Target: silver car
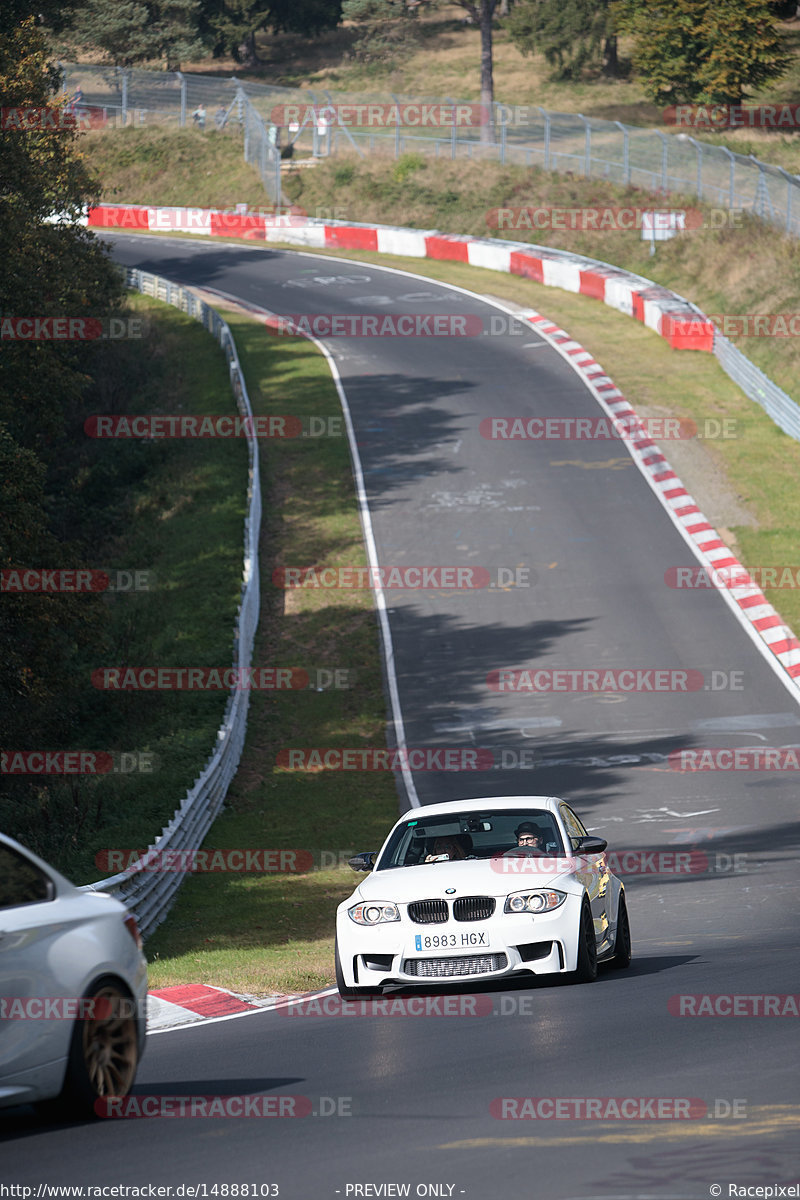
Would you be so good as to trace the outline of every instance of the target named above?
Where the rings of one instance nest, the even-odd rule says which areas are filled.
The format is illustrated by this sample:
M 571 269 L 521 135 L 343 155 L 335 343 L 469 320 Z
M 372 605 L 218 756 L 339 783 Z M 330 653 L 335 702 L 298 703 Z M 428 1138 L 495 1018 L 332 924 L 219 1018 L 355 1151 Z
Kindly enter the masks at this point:
M 136 921 L 123 904 L 107 894 L 81 891 L 37 856 L 7 836 L 0 834 L 0 1107 L 34 1102 L 47 1114 L 91 1115 L 100 1097 L 126 1095 L 132 1087 L 144 1045 L 146 1029 L 147 966 Z

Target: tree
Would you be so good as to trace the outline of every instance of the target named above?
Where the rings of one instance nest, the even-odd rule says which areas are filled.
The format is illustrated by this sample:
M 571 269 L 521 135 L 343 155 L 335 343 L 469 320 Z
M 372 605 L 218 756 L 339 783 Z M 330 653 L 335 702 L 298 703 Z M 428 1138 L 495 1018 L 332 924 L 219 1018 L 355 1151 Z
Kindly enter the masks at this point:
M 358 23 L 359 31 L 352 48 L 354 57 L 364 62 L 396 62 L 419 41 L 419 23 L 416 17 L 416 8 L 412 9 L 402 0 L 344 0 L 341 11 L 344 19 Z
M 78 133 L 67 129 L 9 130 L 0 134 L 0 258 L 4 269 L 0 276 L 0 313 L 15 316 L 105 315 L 116 311 L 123 294 L 120 280 L 106 253 L 90 231 L 76 223 L 87 203 L 97 203 L 99 190 L 76 151 Z M 4 341 L 0 362 L 0 420 L 5 422 L 13 437 L 39 454 L 62 437 L 66 412 L 81 394 L 90 349 L 85 343 Z M 60 84 L 58 71 L 48 64 L 43 32 L 32 17 L 0 33 L 0 104 L 5 108 L 50 106 Z M 48 219 L 52 213 L 64 214 L 60 223 L 52 224 Z
M 548 64 L 555 68 L 553 77 L 561 79 L 578 78 L 586 69 L 599 68 L 607 75 L 618 74 L 616 29 L 611 9 L 611 0 L 544 0 L 524 0 L 515 6 L 504 25 L 513 41 L 523 55 L 542 52 Z
M 76 132 L 64 129 L 3 130 L 0 140 L 0 317 L 116 316 L 124 294 L 117 271 L 90 231 L 75 222 L 86 203 L 97 199 L 98 189 L 76 152 Z M 64 541 L 59 513 L 75 513 L 75 481 L 66 465 L 68 432 L 79 417 L 93 348 L 89 343 L 3 340 L 0 363 L 0 559 L 3 567 L 78 565 L 81 549 Z M 97 639 L 97 607 L 89 597 L 3 595 L 0 612 L 0 709 L 14 717 L 15 727 L 27 733 L 34 714 L 38 731 L 55 736 L 69 729 L 76 686 L 72 665 L 77 647 Z M 5 109 L 50 107 L 60 76 L 48 63 L 43 31 L 19 4 L 18 20 L 0 31 L 0 105 Z M 47 220 L 53 212 L 63 214 L 58 224 Z
M 481 38 L 480 73 L 480 97 L 483 115 L 481 129 L 481 142 L 490 142 L 494 140 L 494 131 L 491 116 L 494 99 L 493 64 L 493 23 L 498 0 L 455 0 L 456 4 L 468 13 L 473 23 L 479 27 Z
M 236 61 L 251 67 L 259 63 L 256 46 L 256 34 L 266 31 L 293 31 L 313 36 L 325 30 L 334 28 L 341 19 L 342 0 L 200 0 L 199 33 L 208 43 L 215 58 L 233 55 Z
M 87 0 L 78 8 L 72 9 L 68 17 L 68 30 L 64 37 L 65 50 L 71 54 L 78 47 L 91 47 L 101 50 L 109 62 L 122 66 L 151 61 L 162 61 L 168 70 L 178 70 L 183 62 L 207 56 L 210 50 L 199 33 L 200 0 Z
M 648 0 L 618 0 L 614 7 L 619 30 L 633 37 L 632 60 L 647 95 L 656 102 L 671 104 L 682 102 L 731 105 L 742 104 L 746 89 L 756 89 L 784 74 L 791 63 L 767 0 L 670 0 L 669 4 L 653 4 Z
M 0 608 L 0 709 L 3 713 L 4 738 L 28 739 L 33 728 L 41 736 L 59 741 L 70 737 L 72 719 L 79 704 L 80 685 L 75 668 L 76 652 L 81 645 L 98 644 L 103 621 L 97 598 L 64 594 L 30 595 L 5 593 Z M 45 493 L 46 468 L 33 452 L 24 448 L 0 424 L 0 512 L 3 521 L 0 536 L 0 569 L 11 570 L 26 567 L 51 569 L 70 555 L 70 549 L 59 543 L 52 530 L 47 497 Z

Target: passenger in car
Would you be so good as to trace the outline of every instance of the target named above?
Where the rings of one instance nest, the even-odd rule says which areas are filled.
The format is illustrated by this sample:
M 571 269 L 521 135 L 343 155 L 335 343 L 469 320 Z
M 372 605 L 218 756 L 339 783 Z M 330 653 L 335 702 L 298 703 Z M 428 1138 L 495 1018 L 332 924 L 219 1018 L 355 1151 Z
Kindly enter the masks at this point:
M 425 862 L 452 860 L 462 860 L 466 858 L 468 853 L 472 848 L 472 839 L 467 835 L 450 835 L 436 838 L 433 844 L 432 853 L 426 856 Z M 468 841 L 469 845 L 464 844 Z

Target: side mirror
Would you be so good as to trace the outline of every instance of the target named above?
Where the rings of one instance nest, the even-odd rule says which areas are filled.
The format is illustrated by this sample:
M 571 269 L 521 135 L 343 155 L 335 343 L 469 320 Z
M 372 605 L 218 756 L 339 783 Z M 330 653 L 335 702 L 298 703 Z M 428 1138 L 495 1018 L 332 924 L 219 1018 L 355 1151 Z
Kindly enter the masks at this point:
M 374 864 L 373 861 L 378 852 L 362 852 L 349 859 L 348 864 L 355 872 L 371 872 Z
M 599 854 L 604 852 L 607 848 L 608 844 L 605 839 L 592 836 L 587 836 L 573 839 L 575 851 L 587 854 Z

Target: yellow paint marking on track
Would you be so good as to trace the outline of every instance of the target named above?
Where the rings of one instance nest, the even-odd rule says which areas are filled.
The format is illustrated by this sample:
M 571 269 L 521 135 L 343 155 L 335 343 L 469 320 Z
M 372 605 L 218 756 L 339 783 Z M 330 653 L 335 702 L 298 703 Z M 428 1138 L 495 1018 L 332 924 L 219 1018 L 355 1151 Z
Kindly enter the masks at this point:
M 700 1138 L 739 1139 L 745 1137 L 770 1137 L 794 1130 L 800 1131 L 800 1107 L 791 1105 L 753 1106 L 745 1119 L 722 1119 L 718 1120 L 642 1122 L 642 1128 L 631 1129 L 639 1122 L 598 1122 L 594 1132 L 583 1134 L 567 1134 L 559 1136 L 482 1137 L 440 1144 L 437 1150 L 530 1147 L 604 1144 L 645 1144 L 657 1142 L 672 1142 Z M 553 1124 L 545 1120 L 538 1124 Z M 624 1127 L 613 1128 L 619 1124 Z
M 608 460 L 594 461 L 572 460 L 551 460 L 550 466 L 572 466 L 587 470 L 600 469 L 620 470 L 633 465 L 633 460 L 629 458 L 612 458 Z

